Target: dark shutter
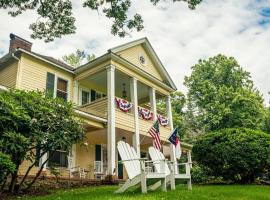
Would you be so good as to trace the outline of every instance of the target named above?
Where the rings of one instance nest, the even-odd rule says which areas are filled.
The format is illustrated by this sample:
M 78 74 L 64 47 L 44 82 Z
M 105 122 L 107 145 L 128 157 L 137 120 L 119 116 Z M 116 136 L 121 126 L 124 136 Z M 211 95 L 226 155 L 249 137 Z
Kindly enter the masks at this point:
M 91 102 L 96 100 L 96 91 L 95 90 L 91 90 Z
M 95 160 L 97 161 L 101 161 L 101 145 L 95 145 Z
M 46 88 L 46 94 L 51 97 L 53 97 L 54 92 L 55 76 L 54 74 L 47 72 Z

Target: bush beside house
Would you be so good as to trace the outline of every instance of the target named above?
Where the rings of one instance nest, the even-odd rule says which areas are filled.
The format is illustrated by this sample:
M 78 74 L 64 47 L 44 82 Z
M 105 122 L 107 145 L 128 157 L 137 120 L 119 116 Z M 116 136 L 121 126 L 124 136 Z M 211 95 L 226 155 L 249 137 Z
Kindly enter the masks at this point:
M 0 168 L 4 167 L 5 174 L 1 177 L 4 181 L 8 175 L 12 180 L 8 183 L 10 192 L 18 192 L 21 190 L 25 190 L 30 188 L 39 176 L 45 164 L 48 162 L 49 158 L 43 159 L 43 162 L 39 162 L 48 151 L 51 156 L 59 149 L 69 151 L 73 144 L 82 141 L 85 135 L 81 121 L 77 119 L 74 113 L 73 104 L 58 98 L 52 98 L 42 92 L 34 91 L 8 90 L 0 93 L 0 144 L 5 144 L 0 146 L 1 158 Z M 18 176 L 19 168 L 24 161 L 30 161 L 31 164 L 22 179 L 18 182 Z M 37 165 L 39 165 L 39 170 L 34 179 L 30 182 L 26 184 L 26 180 L 32 168 Z M 2 186 L 2 189 L 5 185 L 5 181 Z
M 224 180 L 242 183 L 250 183 L 263 174 L 268 173 L 270 164 L 270 135 L 258 130 L 253 130 L 245 128 L 235 128 L 231 129 L 225 129 L 203 135 L 195 143 L 193 150 L 194 157 L 198 164 L 203 166 L 209 169 L 209 175 L 217 177 L 223 177 Z

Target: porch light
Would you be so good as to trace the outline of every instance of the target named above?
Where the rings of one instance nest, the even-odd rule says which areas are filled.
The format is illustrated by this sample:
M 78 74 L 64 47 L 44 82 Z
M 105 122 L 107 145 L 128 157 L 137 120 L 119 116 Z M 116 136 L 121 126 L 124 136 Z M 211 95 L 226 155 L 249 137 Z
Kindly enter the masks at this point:
M 125 83 L 123 83 L 123 85 L 122 98 L 126 99 L 125 98 L 127 97 L 127 93 L 125 87 Z

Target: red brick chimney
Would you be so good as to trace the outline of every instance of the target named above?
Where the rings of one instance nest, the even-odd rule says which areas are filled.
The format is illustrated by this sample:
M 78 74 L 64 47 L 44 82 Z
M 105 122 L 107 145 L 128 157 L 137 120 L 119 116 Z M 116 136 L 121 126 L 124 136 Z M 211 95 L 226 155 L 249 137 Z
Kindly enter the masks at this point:
M 31 51 L 32 43 L 12 33 L 10 35 L 10 41 L 9 52 L 10 52 L 19 48 L 29 51 Z

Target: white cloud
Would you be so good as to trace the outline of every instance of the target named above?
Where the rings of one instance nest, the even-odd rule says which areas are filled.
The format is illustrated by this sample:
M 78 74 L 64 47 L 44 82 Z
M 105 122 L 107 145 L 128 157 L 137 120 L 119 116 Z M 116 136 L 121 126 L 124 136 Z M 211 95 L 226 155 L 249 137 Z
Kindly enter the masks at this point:
M 76 23 L 78 28 L 76 34 L 58 39 L 55 42 L 47 44 L 42 41 L 34 41 L 33 50 L 45 54 L 60 58 L 65 54 L 73 52 L 78 48 L 85 49 L 89 52 L 99 55 L 105 53 L 107 49 L 131 40 L 147 36 L 177 85 L 178 89 L 186 91 L 183 82 L 184 76 L 191 73 L 190 67 L 196 63 L 200 58 L 205 58 L 221 53 L 230 56 L 234 56 L 239 62 L 242 67 L 250 72 L 256 85 L 268 101 L 268 97 L 267 93 L 270 89 L 268 82 L 270 75 L 270 58 L 269 54 L 270 34 L 269 24 L 259 25 L 258 23 L 262 18 L 261 9 L 270 5 L 270 0 L 248 0 L 244 1 L 226 0 L 206 0 L 193 11 L 189 10 L 185 3 L 172 3 L 168 1 L 155 7 L 148 1 L 134 0 L 132 5 L 131 14 L 137 12 L 143 15 L 145 30 L 139 33 L 133 32 L 132 36 L 124 39 L 115 37 L 110 34 L 110 28 L 111 22 L 98 14 L 86 8 L 82 8 L 77 1 L 75 6 L 74 13 L 77 19 Z M 12 32 L 28 39 L 30 34 L 29 25 L 36 17 L 34 12 L 26 13 L 16 18 L 12 18 L 5 12 L 1 11 L 0 16 L 1 21 L 0 38 L 0 52 L 7 51 L 9 41 L 8 34 Z

